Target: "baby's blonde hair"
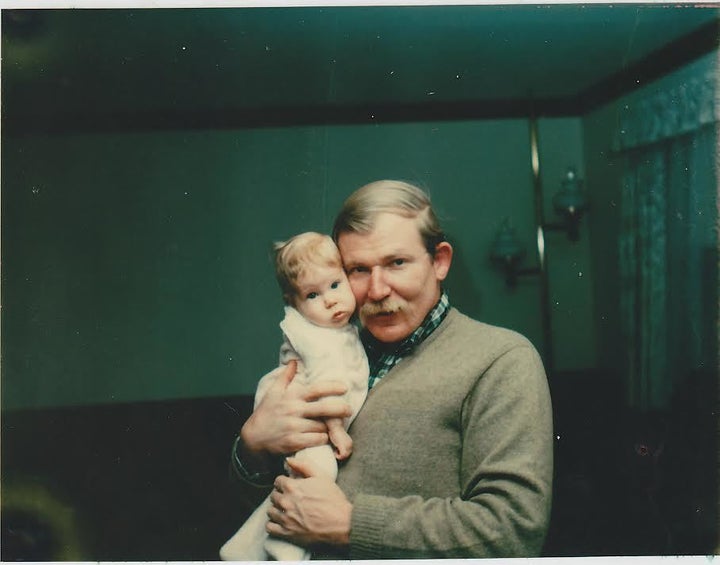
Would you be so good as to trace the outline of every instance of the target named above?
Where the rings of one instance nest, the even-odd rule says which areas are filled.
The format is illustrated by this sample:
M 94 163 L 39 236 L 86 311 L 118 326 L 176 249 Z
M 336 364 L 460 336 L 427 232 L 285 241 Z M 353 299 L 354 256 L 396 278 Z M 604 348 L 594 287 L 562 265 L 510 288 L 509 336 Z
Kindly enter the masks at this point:
M 342 268 L 342 262 L 338 248 L 330 236 L 314 232 L 306 232 L 297 235 L 286 241 L 274 243 L 276 276 L 282 292 L 284 302 L 289 305 L 293 305 L 298 292 L 297 283 L 298 279 L 303 276 L 309 267 L 337 267 Z

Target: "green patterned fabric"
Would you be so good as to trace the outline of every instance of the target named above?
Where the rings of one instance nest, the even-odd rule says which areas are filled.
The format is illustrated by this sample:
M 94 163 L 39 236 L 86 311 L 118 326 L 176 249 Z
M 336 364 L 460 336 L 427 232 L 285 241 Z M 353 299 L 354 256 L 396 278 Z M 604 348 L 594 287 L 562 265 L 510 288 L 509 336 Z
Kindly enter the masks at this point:
M 618 148 L 623 156 L 623 182 L 621 196 L 621 225 L 618 239 L 621 319 L 625 356 L 624 365 L 628 404 L 644 410 L 667 407 L 682 380 L 695 373 L 712 370 L 717 358 L 716 319 L 718 309 L 708 306 L 717 304 L 717 231 L 716 126 L 718 118 L 714 57 L 709 57 L 681 70 L 675 82 L 659 83 L 641 96 L 630 98 L 621 111 Z

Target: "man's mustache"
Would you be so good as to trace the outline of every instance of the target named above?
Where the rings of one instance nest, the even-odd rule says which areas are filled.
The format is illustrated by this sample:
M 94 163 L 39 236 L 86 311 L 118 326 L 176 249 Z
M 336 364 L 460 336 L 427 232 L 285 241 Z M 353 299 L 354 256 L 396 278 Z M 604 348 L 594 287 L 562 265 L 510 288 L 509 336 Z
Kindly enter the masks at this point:
M 366 302 L 360 309 L 359 314 L 362 316 L 371 316 L 381 314 L 385 314 L 396 313 L 402 309 L 402 303 L 393 299 L 385 299 L 378 302 Z

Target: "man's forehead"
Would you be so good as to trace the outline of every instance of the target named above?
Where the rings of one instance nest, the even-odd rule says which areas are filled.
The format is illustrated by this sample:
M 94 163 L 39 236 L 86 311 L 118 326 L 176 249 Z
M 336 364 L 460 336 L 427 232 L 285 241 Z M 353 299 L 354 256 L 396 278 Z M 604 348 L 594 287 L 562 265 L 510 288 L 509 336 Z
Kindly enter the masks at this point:
M 367 260 L 423 251 L 424 247 L 417 223 L 414 218 L 409 218 L 394 214 L 385 214 L 380 217 L 371 230 L 363 233 L 357 232 L 344 232 L 338 235 L 338 245 L 343 261 L 346 265 L 350 262 L 363 262 Z

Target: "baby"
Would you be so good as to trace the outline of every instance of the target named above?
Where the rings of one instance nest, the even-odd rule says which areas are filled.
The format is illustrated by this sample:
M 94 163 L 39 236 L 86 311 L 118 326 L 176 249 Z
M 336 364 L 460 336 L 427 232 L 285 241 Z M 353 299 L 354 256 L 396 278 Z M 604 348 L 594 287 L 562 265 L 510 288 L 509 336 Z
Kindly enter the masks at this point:
M 284 342 L 280 350 L 280 364 L 285 365 L 293 359 L 297 360 L 297 372 L 290 386 L 296 383 L 304 384 L 323 379 L 344 380 L 348 390 L 344 397 L 353 410 L 351 416 L 345 419 L 333 418 L 326 420 L 330 443 L 322 446 L 307 448 L 295 453 L 296 458 L 311 464 L 317 473 L 325 473 L 335 480 L 337 473 L 337 459 L 347 458 L 352 450 L 352 441 L 346 430 L 361 407 L 367 394 L 369 369 L 367 359 L 356 329 L 349 321 L 354 312 L 356 303 L 341 262 L 339 251 L 330 237 L 314 232 L 307 232 L 275 245 L 277 278 L 283 293 L 285 316 L 280 325 L 284 335 Z M 269 560 L 297 561 L 309 559 L 310 553 L 303 548 L 277 538 L 269 537 L 265 529 L 270 501 L 269 496 L 237 532 L 219 549 L 222 560 Z M 255 396 L 255 408 L 279 373 L 274 371 L 260 379 Z

